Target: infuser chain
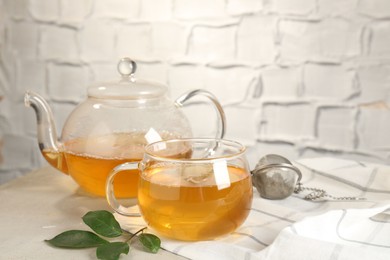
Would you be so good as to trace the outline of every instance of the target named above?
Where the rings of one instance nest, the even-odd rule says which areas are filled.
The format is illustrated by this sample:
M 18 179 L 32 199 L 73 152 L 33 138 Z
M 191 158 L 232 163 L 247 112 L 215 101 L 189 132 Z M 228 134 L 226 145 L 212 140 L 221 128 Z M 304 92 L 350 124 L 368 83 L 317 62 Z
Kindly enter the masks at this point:
M 306 190 L 311 192 L 304 197 L 305 200 L 314 201 L 324 200 L 327 198 L 338 201 L 351 201 L 364 200 L 367 198 L 348 196 L 337 197 L 329 194 L 324 189 L 308 187 L 303 187 L 302 183 L 298 182 L 294 190 L 294 193 L 298 194 Z

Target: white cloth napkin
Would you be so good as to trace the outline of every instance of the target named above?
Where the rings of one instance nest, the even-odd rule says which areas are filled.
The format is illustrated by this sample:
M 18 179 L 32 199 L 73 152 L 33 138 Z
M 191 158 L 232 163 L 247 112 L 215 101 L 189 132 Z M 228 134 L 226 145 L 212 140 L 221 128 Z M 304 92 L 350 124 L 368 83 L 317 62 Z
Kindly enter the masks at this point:
M 313 217 L 308 217 L 282 230 L 271 245 L 262 251 L 256 253 L 254 259 L 280 259 L 299 260 L 310 259 L 327 260 L 333 259 L 370 260 L 374 259 L 379 260 L 386 260 L 390 259 L 390 223 L 377 222 L 370 220 L 370 217 L 386 209 L 388 207 L 380 207 L 382 208 L 366 209 L 335 210 Z
M 380 223 L 372 221 L 369 217 L 390 207 L 390 167 L 381 165 L 329 158 L 315 158 L 297 161 L 295 165 L 301 169 L 303 177 L 302 181 L 305 186 L 325 189 L 330 194 L 334 196 L 361 196 L 367 199 L 359 201 L 328 201 L 317 202 L 307 201 L 303 199 L 304 194 L 295 194 L 284 200 L 267 200 L 262 198 L 255 192 L 251 211 L 245 223 L 232 234 L 213 241 L 187 242 L 175 241 L 161 237 L 163 248 L 176 254 L 193 259 L 227 260 L 300 259 L 390 259 L 390 223 Z M 115 215 L 123 228 L 134 232 L 145 225 L 143 218 L 132 218 Z

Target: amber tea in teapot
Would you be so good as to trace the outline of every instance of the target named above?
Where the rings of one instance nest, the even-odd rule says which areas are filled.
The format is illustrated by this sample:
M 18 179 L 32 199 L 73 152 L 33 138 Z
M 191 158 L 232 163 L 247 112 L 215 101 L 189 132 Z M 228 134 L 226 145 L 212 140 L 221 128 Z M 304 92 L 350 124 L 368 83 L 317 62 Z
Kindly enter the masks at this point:
M 145 137 L 145 133 L 139 132 L 123 133 L 110 134 L 102 136 L 76 139 L 63 143 L 67 149 L 63 152 L 57 152 L 46 149 L 42 151 L 43 156 L 55 167 L 68 174 L 88 192 L 100 196 L 105 196 L 104 192 L 107 175 L 117 165 L 127 162 L 138 162 L 143 158 L 144 147 L 147 143 Z M 139 170 L 133 169 L 119 174 L 114 182 L 115 192 L 116 196 L 121 198 L 136 197 L 139 177 Z M 176 136 L 170 133 L 161 133 L 161 138 L 171 138 Z

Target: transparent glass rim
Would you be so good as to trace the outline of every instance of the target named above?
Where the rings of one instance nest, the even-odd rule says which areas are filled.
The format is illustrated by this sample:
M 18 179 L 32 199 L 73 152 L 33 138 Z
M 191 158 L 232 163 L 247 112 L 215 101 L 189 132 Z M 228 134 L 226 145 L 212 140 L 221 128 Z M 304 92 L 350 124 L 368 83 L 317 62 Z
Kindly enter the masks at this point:
M 173 162 L 185 162 L 194 163 L 199 162 L 197 163 L 207 162 L 207 163 L 215 161 L 226 160 L 231 160 L 241 156 L 245 153 L 246 147 L 242 144 L 236 141 L 231 140 L 227 139 L 209 138 L 181 138 L 175 139 L 163 140 L 151 143 L 145 146 L 144 150 L 147 155 L 152 158 L 157 160 Z M 151 151 L 152 147 L 165 144 L 172 143 L 181 143 L 179 142 L 186 143 L 209 143 L 211 148 L 215 143 L 222 145 L 230 147 L 234 147 L 237 151 L 231 153 L 223 156 L 213 156 L 206 158 L 178 158 L 178 159 L 166 156 L 162 156 L 155 153 L 155 152 Z

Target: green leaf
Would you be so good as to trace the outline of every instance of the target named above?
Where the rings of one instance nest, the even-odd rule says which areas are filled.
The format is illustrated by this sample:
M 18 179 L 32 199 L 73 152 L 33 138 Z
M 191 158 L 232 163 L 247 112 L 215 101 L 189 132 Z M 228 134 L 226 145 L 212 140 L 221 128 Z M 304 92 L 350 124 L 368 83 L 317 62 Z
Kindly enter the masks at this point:
M 109 242 L 96 235 L 96 234 L 89 231 L 77 230 L 69 230 L 71 231 L 66 231 L 60 234 L 49 240 L 44 240 L 55 247 L 70 248 L 83 248 L 96 247 L 105 244 Z
M 103 236 L 112 238 L 113 237 L 117 237 L 121 235 L 122 231 L 120 226 L 111 212 L 104 210 L 101 210 L 97 211 L 91 211 L 84 215 L 82 219 L 83 219 L 84 223 L 86 224 L 93 230 L 98 234 Z
M 129 249 L 130 249 L 128 244 L 124 242 L 113 242 L 111 243 L 105 244 L 98 247 L 96 251 L 96 255 L 98 259 L 113 260 L 117 260 L 122 253 L 127 255 L 129 253 Z
M 153 253 L 157 253 L 160 248 L 161 242 L 161 240 L 156 236 L 152 234 L 144 233 L 143 233 L 139 235 L 139 239 L 140 241 L 147 250 Z

